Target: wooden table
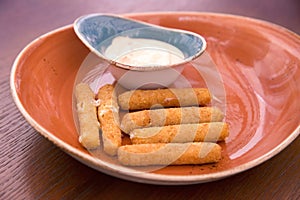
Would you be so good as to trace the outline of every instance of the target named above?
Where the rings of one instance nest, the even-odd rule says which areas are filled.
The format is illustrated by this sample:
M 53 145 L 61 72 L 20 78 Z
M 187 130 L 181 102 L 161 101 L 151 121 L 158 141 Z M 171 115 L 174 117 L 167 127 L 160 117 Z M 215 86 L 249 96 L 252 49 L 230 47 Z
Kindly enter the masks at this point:
M 185 186 L 161 186 L 141 184 L 118 179 L 96 171 L 82 164 L 70 157 L 40 135 L 27 123 L 14 104 L 10 95 L 9 80 L 10 70 L 14 59 L 23 47 L 37 36 L 64 25 L 72 23 L 74 19 L 81 15 L 94 12 L 117 13 L 126 13 L 152 11 L 201 11 L 231 13 L 253 17 L 270 21 L 286 27 L 300 34 L 300 3 L 296 0 L 275 1 L 261 0 L 242 1 L 228 0 L 216 0 L 212 1 L 198 0 L 141 0 L 137 1 L 129 0 L 91 0 L 87 1 L 73 0 L 56 0 L 34 1 L 0 0 L 0 109 L 0 134 L 1 138 L 0 151 L 0 199 L 173 199 L 300 199 L 300 137 L 278 155 L 257 167 L 229 178 L 209 183 Z

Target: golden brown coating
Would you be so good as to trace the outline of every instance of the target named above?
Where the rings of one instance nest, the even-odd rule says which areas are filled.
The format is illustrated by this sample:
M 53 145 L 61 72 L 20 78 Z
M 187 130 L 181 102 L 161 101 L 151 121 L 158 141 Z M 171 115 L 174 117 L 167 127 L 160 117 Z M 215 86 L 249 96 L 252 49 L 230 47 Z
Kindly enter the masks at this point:
M 95 99 L 95 95 L 88 85 L 84 83 L 81 83 L 75 86 L 75 94 L 77 105 L 76 103 L 77 112 L 79 123 L 79 135 L 80 133 L 79 139 L 80 143 L 86 148 L 88 149 L 92 149 L 97 148 L 99 145 L 100 147 L 99 128 L 100 128 L 99 123 L 97 117 L 97 111 L 96 107 L 97 105 Z
M 119 124 L 119 109 L 116 99 L 117 101 L 116 96 L 114 90 L 114 86 L 109 84 L 100 88 L 98 92 L 98 100 L 100 101 L 100 105 L 98 108 L 98 116 L 101 126 L 102 132 L 103 148 L 106 153 L 113 156 L 117 154 L 117 150 L 120 145 L 121 147 L 122 136 L 121 129 L 120 131 Z
M 134 112 L 129 113 L 125 114 L 122 120 L 121 124 L 121 128 L 126 134 L 133 130 L 139 128 L 149 127 L 162 126 L 181 124 L 190 124 L 208 122 L 215 122 L 222 121 L 224 116 L 221 110 L 215 107 L 185 107 L 181 108 L 169 108 L 165 109 L 145 110 Z
M 212 122 L 210 123 L 190 124 L 172 125 L 161 127 L 152 127 L 139 129 L 135 129 L 130 132 L 130 137 L 133 144 L 159 143 L 175 143 L 198 142 L 211 142 L 224 141 L 226 137 L 228 137 L 229 133 L 229 129 L 227 124 L 223 122 Z
M 211 96 L 207 88 L 177 88 L 175 89 L 166 89 L 144 90 L 137 90 L 129 91 L 119 95 L 118 100 L 121 109 L 126 110 L 137 110 L 153 108 L 164 107 L 177 107 L 201 105 L 205 105 L 211 102 Z
M 121 164 L 129 166 L 139 166 L 162 165 L 177 165 L 196 164 L 200 164 L 213 163 L 218 162 L 221 158 L 221 148 L 218 144 L 214 143 L 202 142 L 197 142 L 195 143 L 171 143 L 163 144 L 165 143 L 147 144 L 141 144 L 121 146 L 118 151 L 118 159 Z

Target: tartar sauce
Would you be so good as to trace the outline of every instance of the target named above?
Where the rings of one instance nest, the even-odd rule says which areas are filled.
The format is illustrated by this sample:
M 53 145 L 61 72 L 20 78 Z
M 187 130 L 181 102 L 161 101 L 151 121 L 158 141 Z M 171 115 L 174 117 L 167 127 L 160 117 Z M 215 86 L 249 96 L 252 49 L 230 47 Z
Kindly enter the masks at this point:
M 128 65 L 144 67 L 151 66 L 171 65 L 179 63 L 183 61 L 184 57 L 183 53 L 179 49 L 172 45 L 165 42 L 160 41 L 151 39 L 131 38 L 125 37 L 117 37 L 113 39 L 113 40 L 111 45 L 106 49 L 105 55 L 109 58 L 120 63 Z

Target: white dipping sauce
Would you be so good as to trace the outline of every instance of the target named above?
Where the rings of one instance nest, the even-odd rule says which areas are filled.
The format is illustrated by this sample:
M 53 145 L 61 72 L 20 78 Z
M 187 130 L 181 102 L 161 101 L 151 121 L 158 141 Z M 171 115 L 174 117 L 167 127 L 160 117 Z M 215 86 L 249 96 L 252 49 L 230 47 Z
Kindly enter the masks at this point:
M 140 50 L 135 50 L 124 55 L 117 59 L 116 61 L 127 65 L 139 66 L 144 67 L 149 66 L 170 65 L 182 62 L 182 58 L 181 58 L 166 51 L 164 51 L 160 49 L 138 49 Z
M 184 60 L 184 56 L 182 52 L 176 47 L 165 42 L 160 41 L 151 39 L 132 38 L 124 37 L 117 37 L 113 39 L 113 40 L 111 45 L 107 48 L 105 52 L 105 56 L 114 61 L 127 65 L 137 66 L 144 67 L 150 66 L 171 65 L 176 64 L 181 62 Z

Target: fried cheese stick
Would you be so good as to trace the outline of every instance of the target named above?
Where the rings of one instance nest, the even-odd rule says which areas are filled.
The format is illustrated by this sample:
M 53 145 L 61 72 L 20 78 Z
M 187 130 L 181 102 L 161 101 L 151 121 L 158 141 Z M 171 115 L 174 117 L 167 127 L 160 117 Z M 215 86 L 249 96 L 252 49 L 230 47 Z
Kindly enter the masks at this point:
M 211 100 L 211 96 L 207 88 L 182 88 L 180 89 L 167 89 L 145 90 L 137 90 L 129 91 L 125 92 L 118 96 L 118 101 L 121 109 L 126 110 L 137 110 L 153 108 L 162 107 L 177 107 L 182 106 L 180 107 L 187 106 L 204 105 L 208 104 Z
M 119 127 L 119 109 L 116 99 L 117 101 L 116 96 L 114 92 L 114 86 L 109 84 L 107 84 L 99 89 L 97 97 L 100 102 L 100 104 L 98 108 L 98 116 L 101 126 L 102 132 L 103 148 L 106 153 L 113 156 L 117 154 L 117 150 L 119 146 L 121 146 L 122 135 L 121 131 Z
M 169 143 L 143 144 L 129 145 L 121 146 L 118 150 L 118 160 L 121 164 L 129 166 L 139 166 L 162 165 L 175 165 L 196 164 L 200 164 L 213 163 L 218 162 L 221 158 L 221 148 L 217 143 L 199 142 L 201 143 L 195 142 L 197 143 Z
M 100 146 L 99 127 L 100 129 L 99 123 L 97 117 L 97 110 L 96 106 L 97 106 L 95 99 L 95 95 L 88 85 L 84 83 L 79 83 L 75 88 L 76 105 L 79 123 L 79 142 L 87 149 L 94 149 Z
M 134 112 L 129 113 L 125 114 L 122 120 L 121 125 L 121 129 L 126 133 L 128 133 L 134 129 L 148 127 L 163 126 L 181 124 L 190 124 L 208 122 L 213 122 L 222 121 L 224 116 L 221 110 L 215 107 L 184 107 L 182 108 L 169 108 L 165 109 L 145 110 Z
M 190 124 L 172 125 L 161 127 L 152 127 L 139 129 L 135 129 L 130 132 L 130 137 L 133 144 L 159 143 L 175 143 L 198 142 L 211 142 L 224 141 L 226 137 L 228 137 L 229 133 L 229 129 L 227 124 L 223 122 L 212 122 L 210 123 Z

